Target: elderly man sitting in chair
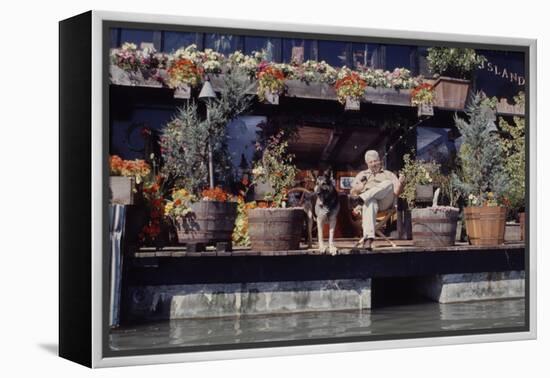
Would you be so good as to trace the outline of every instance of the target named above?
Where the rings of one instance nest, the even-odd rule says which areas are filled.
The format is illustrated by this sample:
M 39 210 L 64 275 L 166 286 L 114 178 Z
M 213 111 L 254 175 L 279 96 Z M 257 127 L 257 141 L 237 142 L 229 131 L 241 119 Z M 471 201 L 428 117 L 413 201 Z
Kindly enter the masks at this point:
M 357 245 L 367 249 L 372 249 L 372 243 L 375 237 L 375 232 L 377 212 L 390 209 L 394 204 L 397 197 L 402 191 L 405 178 L 401 174 L 398 179 L 395 174 L 390 171 L 383 169 L 378 152 L 374 150 L 368 150 L 365 155 L 365 160 L 367 164 L 367 169 L 359 172 L 352 182 L 351 186 L 350 195 L 351 199 L 357 203 L 362 214 L 362 222 L 363 236 Z

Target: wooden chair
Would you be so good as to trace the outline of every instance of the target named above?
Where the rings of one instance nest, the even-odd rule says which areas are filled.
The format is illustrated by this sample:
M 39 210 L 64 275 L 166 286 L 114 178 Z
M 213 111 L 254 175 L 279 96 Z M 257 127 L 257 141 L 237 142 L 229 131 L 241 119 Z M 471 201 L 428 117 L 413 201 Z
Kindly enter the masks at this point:
M 375 234 L 391 244 L 392 247 L 396 247 L 398 246 L 381 231 L 386 228 L 388 221 L 392 222 L 397 221 L 397 206 L 395 205 L 388 209 L 383 211 L 379 211 L 377 214 L 376 219 Z
M 390 243 L 391 246 L 395 248 L 397 246 L 394 241 L 390 239 L 383 233 L 389 221 L 393 222 L 397 222 L 397 197 L 393 204 L 389 209 L 377 212 L 375 230 L 375 235 L 381 238 Z M 363 237 L 355 244 L 355 248 L 363 244 L 364 238 Z

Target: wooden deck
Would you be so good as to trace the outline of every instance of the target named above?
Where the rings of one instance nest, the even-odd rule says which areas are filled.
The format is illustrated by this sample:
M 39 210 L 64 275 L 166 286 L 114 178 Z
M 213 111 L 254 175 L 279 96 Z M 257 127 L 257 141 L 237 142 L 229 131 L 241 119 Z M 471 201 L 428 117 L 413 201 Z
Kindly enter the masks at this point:
M 525 248 L 524 242 L 512 242 L 494 246 L 474 246 L 464 242 L 448 247 L 415 247 L 412 240 L 393 240 L 397 247 L 392 247 L 391 244 L 383 240 L 375 240 L 373 244 L 373 250 L 358 249 L 353 247 L 358 239 L 338 239 L 335 243 L 338 251 L 335 257 L 339 255 L 362 254 L 389 254 L 402 253 L 445 252 L 474 251 L 485 250 L 489 251 L 494 250 L 515 250 Z M 154 247 L 143 247 L 133 253 L 133 257 L 138 258 L 165 257 L 205 257 L 252 256 L 292 256 L 301 255 L 330 256 L 329 252 L 321 253 L 317 248 L 314 242 L 314 248 L 308 249 L 306 244 L 302 244 L 300 250 L 266 251 L 254 251 L 247 247 L 234 247 L 232 252 L 218 252 L 212 247 L 208 247 L 206 252 L 187 252 L 185 246 L 170 246 L 157 251 Z

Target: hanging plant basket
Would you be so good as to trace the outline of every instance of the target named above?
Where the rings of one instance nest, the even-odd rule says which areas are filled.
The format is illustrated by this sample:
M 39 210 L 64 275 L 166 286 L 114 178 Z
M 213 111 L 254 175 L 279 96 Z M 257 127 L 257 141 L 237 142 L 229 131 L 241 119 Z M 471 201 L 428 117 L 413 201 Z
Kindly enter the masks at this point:
M 266 90 L 264 94 L 265 102 L 270 104 L 273 105 L 279 105 L 279 94 Z
M 345 106 L 345 110 L 351 110 L 356 111 L 360 110 L 360 98 L 348 97 L 346 99 Z
M 434 111 L 433 104 L 419 104 L 418 107 L 418 117 L 425 116 L 432 116 L 434 115 Z
M 464 217 L 468 238 L 471 245 L 498 245 L 504 243 L 505 226 L 506 216 L 506 208 L 501 206 L 484 206 L 480 207 L 464 207 Z
M 189 99 L 191 96 L 191 87 L 188 85 L 182 84 L 175 88 L 174 93 L 174 98 L 181 99 Z

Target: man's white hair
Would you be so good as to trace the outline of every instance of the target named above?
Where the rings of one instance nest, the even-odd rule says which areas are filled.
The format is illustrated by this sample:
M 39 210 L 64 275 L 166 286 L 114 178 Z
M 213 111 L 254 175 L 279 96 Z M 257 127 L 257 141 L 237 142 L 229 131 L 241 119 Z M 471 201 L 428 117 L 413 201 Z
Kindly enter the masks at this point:
M 375 150 L 368 150 L 365 154 L 365 162 L 375 160 L 379 160 L 379 155 L 377 151 Z

